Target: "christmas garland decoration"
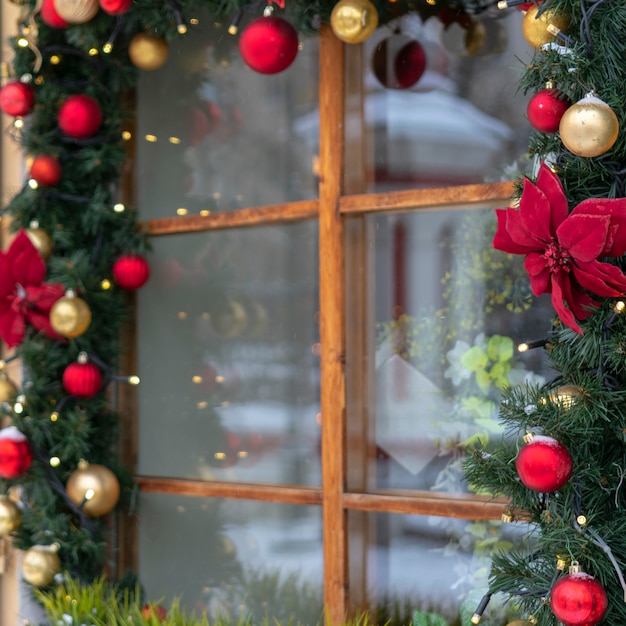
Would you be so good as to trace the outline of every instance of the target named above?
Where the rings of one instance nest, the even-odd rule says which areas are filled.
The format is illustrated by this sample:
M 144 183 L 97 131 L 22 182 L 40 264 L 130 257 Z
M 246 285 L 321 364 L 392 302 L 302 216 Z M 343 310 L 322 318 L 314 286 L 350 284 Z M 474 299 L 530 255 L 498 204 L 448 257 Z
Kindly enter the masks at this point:
M 63 570 L 83 581 L 95 580 L 104 569 L 107 541 L 106 516 L 117 507 L 131 508 L 133 485 L 129 472 L 117 462 L 118 416 L 109 404 L 110 385 L 139 382 L 133 371 L 120 373 L 122 350 L 120 333 L 133 308 L 129 293 L 145 284 L 151 272 L 144 255 L 150 246 L 138 226 L 137 213 L 122 198 L 120 176 L 132 134 L 133 106 L 129 96 L 140 71 L 156 70 L 167 60 L 169 45 L 193 29 L 204 28 L 197 16 L 210 14 L 214 35 L 238 45 L 243 60 L 256 72 L 271 74 L 285 70 L 296 58 L 300 35 L 313 35 L 326 24 L 347 43 L 363 42 L 377 27 L 415 11 L 423 20 L 434 16 L 446 23 L 466 23 L 469 13 L 455 0 L 444 4 L 361 0 L 244 2 L 236 0 L 11 0 L 21 11 L 12 45 L 15 54 L 9 76 L 0 90 L 0 109 L 15 119 L 9 131 L 30 159 L 26 184 L 3 209 L 17 235 L 0 258 L 0 338 L 15 354 L 0 362 L 3 368 L 9 360 L 20 359 L 24 373 L 22 389 L 0 371 L 0 402 L 7 426 L 0 430 L 0 541 L 10 534 L 16 547 L 25 551 L 22 572 L 25 581 L 45 590 Z M 406 53 L 418 67 L 396 77 L 403 88 L 416 82 L 425 67 L 422 48 L 413 46 Z

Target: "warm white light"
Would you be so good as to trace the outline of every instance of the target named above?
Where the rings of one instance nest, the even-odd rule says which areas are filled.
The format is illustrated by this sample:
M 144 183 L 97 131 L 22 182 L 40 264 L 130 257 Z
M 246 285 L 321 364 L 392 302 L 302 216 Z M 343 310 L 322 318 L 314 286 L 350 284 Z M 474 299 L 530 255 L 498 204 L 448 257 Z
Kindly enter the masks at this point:
M 157 136 L 152 134 L 146 134 L 145 136 L 145 140 L 149 142 L 157 142 Z
M 95 491 L 92 489 L 88 489 L 85 493 L 84 498 L 87 502 L 88 501 L 92 500 L 95 495 Z
M 33 180 L 32 178 L 28 180 L 28 186 L 33 190 L 38 188 L 38 183 L 34 178 Z
M 183 207 L 179 207 L 176 211 L 177 215 L 182 216 L 189 214 L 188 213 L 188 209 L 187 209 Z
M 136 385 L 135 386 L 140 384 L 140 377 L 136 375 L 131 375 L 128 379 L 129 384 L 134 385 Z
M 61 463 L 60 458 L 55 456 L 50 458 L 49 463 L 51 467 L 58 467 L 60 464 Z
M 114 211 L 119 213 L 124 212 L 126 207 L 125 206 L 123 203 L 118 203 L 114 205 L 113 209 Z

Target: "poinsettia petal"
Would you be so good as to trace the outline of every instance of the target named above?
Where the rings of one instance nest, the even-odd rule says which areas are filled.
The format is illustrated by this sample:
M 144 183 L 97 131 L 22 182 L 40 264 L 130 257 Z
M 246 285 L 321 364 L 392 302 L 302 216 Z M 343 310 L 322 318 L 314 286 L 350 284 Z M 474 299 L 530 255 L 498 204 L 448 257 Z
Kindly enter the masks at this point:
M 65 288 L 62 284 L 54 283 L 44 283 L 38 286 L 27 286 L 25 289 L 27 302 L 42 311 L 48 313 L 55 302 L 65 294 Z
M 24 286 L 29 285 L 39 285 L 44 279 L 46 272 L 45 262 L 24 231 L 20 230 L 18 234 L 14 239 L 6 253 L 7 259 L 11 269 L 11 273 L 14 281 Z
M 549 292 L 550 286 L 551 273 L 547 265 L 544 255 L 537 253 L 529 253 L 524 260 L 524 267 L 529 275 L 532 293 L 536 296 Z
M 14 293 L 16 288 L 8 262 L 5 254 L 0 251 L 0 299 L 4 299 L 9 295 Z
M 9 348 L 19 345 L 22 341 L 25 333 L 25 321 L 23 316 L 10 307 L 0 317 L 0 336 Z
M 66 341 L 64 337 L 55 332 L 51 325 L 48 312 L 43 312 L 34 308 L 28 311 L 26 315 L 29 323 L 35 328 L 52 338 Z
M 554 273 L 552 280 L 552 304 L 558 316 L 564 324 L 579 334 L 583 334 L 581 328 L 577 322 L 573 312 L 565 306 L 565 295 L 572 295 L 566 286 L 566 293 L 563 292 L 563 283 L 569 283 L 569 278 L 564 271 Z
M 536 181 L 536 185 L 545 195 L 551 207 L 551 232 L 555 233 L 560 224 L 568 217 L 568 202 L 561 182 L 559 178 L 546 163 L 542 161 Z
M 583 201 L 572 210 L 571 215 L 585 214 L 604 215 L 608 215 L 611 220 L 610 235 L 607 239 L 606 247 L 599 256 L 620 256 L 626 252 L 626 198 L 612 199 L 594 198 L 590 198 Z
M 492 244 L 493 248 L 512 254 L 525 254 L 531 251 L 537 250 L 538 246 L 536 242 L 531 242 L 526 245 L 513 240 L 508 232 L 509 214 L 513 213 L 518 214 L 517 210 L 509 208 L 507 209 L 496 209 L 496 213 L 498 221 L 498 227 Z M 515 215 L 510 219 L 515 220 Z M 523 238 L 518 236 L 518 240 Z
M 528 179 L 525 179 L 523 191 L 520 200 L 519 215 L 525 231 L 531 234 L 531 241 L 542 242 L 544 246 L 552 240 L 556 231 L 552 230 L 551 225 L 551 206 L 545 194 Z M 509 225 L 508 230 L 514 240 L 516 240 L 515 234 L 511 230 L 511 225 Z
M 622 296 L 626 291 L 626 275 L 615 265 L 594 260 L 588 263 L 578 263 L 572 264 L 573 272 L 578 283 L 584 288 L 600 296 L 611 297 L 615 297 Z
M 563 298 L 578 320 L 584 320 L 591 314 L 593 309 L 599 307 L 599 303 L 576 285 L 572 283 L 571 279 L 563 280 L 560 284 L 563 291 Z
M 605 216 L 585 215 L 570 216 L 557 228 L 557 237 L 561 248 L 565 250 L 572 258 L 586 262 L 597 259 L 604 249 L 610 223 L 610 218 Z

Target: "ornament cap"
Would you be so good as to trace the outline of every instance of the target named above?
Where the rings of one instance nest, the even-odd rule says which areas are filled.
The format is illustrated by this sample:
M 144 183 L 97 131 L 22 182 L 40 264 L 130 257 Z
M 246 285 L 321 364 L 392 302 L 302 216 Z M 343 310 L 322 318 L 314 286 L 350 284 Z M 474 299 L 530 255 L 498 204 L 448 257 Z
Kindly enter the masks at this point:
M 80 470 L 84 470 L 88 469 L 90 465 L 89 462 L 84 459 L 81 459 L 78 464 L 78 469 Z
M 527 444 L 531 442 L 534 438 L 535 437 L 534 433 L 533 433 L 529 431 L 523 437 L 523 441 Z
M 572 561 L 571 565 L 569 566 L 569 570 L 568 570 L 570 574 L 579 573 L 582 571 L 582 567 L 580 565 L 578 561 Z
M 83 364 L 87 363 L 89 360 L 88 354 L 84 351 L 81 351 L 78 355 L 77 359 L 78 363 Z

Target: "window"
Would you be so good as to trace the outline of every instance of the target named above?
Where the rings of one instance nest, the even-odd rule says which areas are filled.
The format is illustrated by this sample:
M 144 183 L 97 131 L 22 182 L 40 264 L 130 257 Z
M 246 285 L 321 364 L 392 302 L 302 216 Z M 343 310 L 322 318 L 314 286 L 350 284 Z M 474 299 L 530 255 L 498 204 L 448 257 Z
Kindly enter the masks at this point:
M 456 57 L 438 41 L 453 35 L 429 22 L 405 25 L 430 51 L 426 83 L 411 91 L 385 89 L 375 81 L 370 60 L 390 30 L 382 30 L 363 46 L 344 46 L 327 30 L 316 40 L 304 40 L 295 65 L 279 76 L 257 76 L 245 68 L 217 35 L 185 44 L 159 71 L 143 77 L 138 92 L 136 191 L 153 244 L 154 278 L 138 297 L 137 360 L 142 381 L 138 397 L 136 441 L 125 443 L 136 461 L 140 491 L 136 549 L 125 549 L 122 560 L 136 565 L 151 597 L 181 596 L 189 608 L 289 615 L 314 622 L 325 604 L 334 623 L 349 610 L 405 597 L 410 607 L 457 614 L 462 596 L 481 581 L 480 557 L 497 542 L 515 542 L 515 529 L 499 527 L 506 505 L 473 493 L 462 481 L 462 447 L 479 433 L 495 433 L 496 390 L 513 377 L 541 375 L 543 364 L 534 354 L 514 356 L 513 345 L 534 335 L 538 320 L 549 319 L 541 303 L 530 306 L 516 265 L 489 257 L 494 205 L 505 206 L 512 192 L 502 164 L 515 161 L 526 144 L 521 101 L 506 101 L 502 83 L 512 84 L 510 57 Z M 514 48 L 517 15 L 491 26 L 509 33 Z M 499 315 L 503 307 L 521 312 L 512 326 Z M 447 592 L 434 598 L 428 583 Z

